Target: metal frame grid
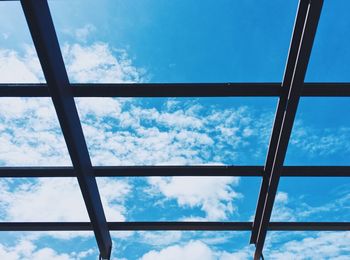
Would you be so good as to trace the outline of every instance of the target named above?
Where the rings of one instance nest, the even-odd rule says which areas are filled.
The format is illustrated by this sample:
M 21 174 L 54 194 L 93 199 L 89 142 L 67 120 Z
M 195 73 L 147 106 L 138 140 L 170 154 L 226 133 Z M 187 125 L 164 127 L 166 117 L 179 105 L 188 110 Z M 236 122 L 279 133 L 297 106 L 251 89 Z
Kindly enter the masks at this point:
M 93 230 L 102 259 L 110 259 L 112 244 L 109 230 L 240 230 L 251 231 L 251 243 L 256 245 L 254 260 L 263 258 L 264 241 L 268 230 L 286 230 L 290 231 L 307 230 L 350 230 L 350 222 L 270 222 L 271 215 L 280 177 L 333 177 L 342 176 L 350 177 L 350 166 L 283 166 L 289 140 L 300 97 L 350 97 L 350 83 L 304 83 L 305 76 L 317 27 L 321 12 L 323 0 L 300 0 L 296 18 L 284 75 L 282 83 L 232 83 L 210 84 L 70 84 L 48 5 L 47 0 L 20 0 L 47 84 L 0 84 L 0 97 L 51 97 L 58 117 L 73 165 L 73 167 L 0 167 L 0 177 L 77 177 L 87 210 L 90 218 L 90 222 L 0 222 L 0 231 L 38 231 L 61 230 Z M 271 96 L 279 98 L 274 124 L 265 166 L 128 166 L 96 167 L 92 166 L 73 97 L 212 97 L 244 97 L 248 96 L 261 97 Z M 253 176 L 262 177 L 262 181 L 254 222 L 107 222 L 95 178 L 102 176 L 116 176 L 120 177 L 141 176 Z

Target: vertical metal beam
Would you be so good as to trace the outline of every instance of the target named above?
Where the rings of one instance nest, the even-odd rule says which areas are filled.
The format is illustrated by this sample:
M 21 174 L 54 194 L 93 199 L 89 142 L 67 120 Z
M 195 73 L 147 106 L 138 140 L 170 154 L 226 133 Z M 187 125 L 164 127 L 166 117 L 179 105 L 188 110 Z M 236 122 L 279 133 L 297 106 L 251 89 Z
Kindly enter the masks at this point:
M 265 203 L 266 195 L 271 174 L 274 159 L 274 155 L 277 148 L 278 140 L 282 125 L 283 118 L 287 101 L 290 84 L 292 79 L 296 61 L 297 59 L 298 51 L 301 38 L 308 8 L 309 2 L 308 0 L 306 1 L 300 1 L 294 25 L 293 33 L 289 49 L 288 57 L 283 79 L 282 83 L 283 95 L 279 99 L 274 121 L 272 133 L 270 141 L 266 160 L 264 169 L 264 173 L 262 182 L 260 190 L 258 202 L 252 231 L 250 241 L 250 243 L 255 243 L 257 238 L 260 223 L 262 214 L 261 214 Z
M 254 259 L 257 260 L 262 257 L 262 252 L 271 215 L 281 173 L 295 117 L 306 72 L 321 11 L 324 0 L 301 0 L 299 4 L 298 15 L 296 21 L 292 39 L 284 81 L 283 82 L 288 91 L 286 98 L 280 99 L 279 105 L 275 121 L 273 135 L 270 142 L 270 147 L 265 169 L 265 176 L 259 197 L 259 201 L 253 226 L 251 241 L 255 241 L 256 249 Z
M 102 204 L 85 140 L 69 82 L 54 26 L 49 9 L 48 4 L 46 0 L 21 0 L 22 7 L 32 36 L 33 40 L 43 71 L 62 130 L 79 184 L 93 228 L 100 252 L 100 256 L 104 259 L 109 259 L 111 251 L 112 243 Z

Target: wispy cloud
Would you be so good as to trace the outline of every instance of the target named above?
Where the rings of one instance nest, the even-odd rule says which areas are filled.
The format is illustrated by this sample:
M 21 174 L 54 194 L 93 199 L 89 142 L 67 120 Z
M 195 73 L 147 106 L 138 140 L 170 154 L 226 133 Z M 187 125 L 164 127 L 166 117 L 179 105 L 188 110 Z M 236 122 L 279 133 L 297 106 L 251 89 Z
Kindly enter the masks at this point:
M 96 33 L 97 29 L 93 24 L 89 23 L 88 23 L 84 25 L 84 26 L 76 28 L 65 28 L 61 30 L 60 30 L 65 36 L 72 37 L 74 40 L 75 41 L 86 44 L 88 39 Z
M 146 80 L 146 71 L 142 68 L 138 68 L 134 66 L 125 49 L 117 49 L 111 48 L 107 43 L 97 42 L 91 45 L 73 44 L 66 44 L 62 46 L 62 53 L 64 58 L 67 71 L 71 82 L 88 83 L 110 83 L 141 82 Z M 20 51 L 7 49 L 0 49 L 0 83 L 36 83 L 45 81 L 39 61 L 34 47 L 30 45 L 24 45 L 24 49 Z
M 50 178 L 28 179 L 6 179 L 0 179 L 0 204 L 1 214 L 0 216 L 3 221 L 76 221 L 89 221 L 88 215 L 76 178 L 64 178 L 60 179 Z M 108 180 L 104 178 L 98 180 L 102 202 L 106 216 L 111 221 L 125 221 L 126 215 L 125 199 L 131 192 L 130 186 L 127 181 L 112 179 Z M 92 235 L 91 234 L 75 232 L 51 232 L 50 234 L 56 237 L 66 239 L 78 236 Z M 48 233 L 38 233 L 39 237 Z
M 240 164 L 261 160 L 261 153 L 266 149 L 266 145 L 256 145 L 264 138 L 259 135 L 262 130 L 259 114 L 255 109 L 242 106 L 230 108 L 220 108 L 213 104 L 209 109 L 196 100 L 178 102 L 174 106 L 174 101 L 170 99 L 170 109 L 166 101 L 162 101 L 162 105 L 151 105 L 142 100 L 102 99 L 96 103 L 96 99 L 79 99 L 77 103 L 80 113 L 84 131 L 94 163 L 115 164 L 136 164 L 140 165 L 169 164 Z M 109 104 L 101 109 L 101 103 Z
M 34 242 L 30 240 L 21 240 L 13 246 L 3 245 L 5 244 L 0 244 L 0 258 L 3 259 L 17 260 L 24 259 L 47 260 L 47 259 L 58 260 L 73 260 L 86 259 L 87 257 L 91 257 L 96 254 L 95 250 L 91 249 L 84 251 L 78 252 L 62 253 L 58 252 L 52 248 L 43 246 L 39 246 Z
M 275 232 L 267 242 L 265 250 L 265 256 L 269 259 L 315 259 L 331 259 L 344 260 L 349 258 L 350 254 L 350 245 L 349 247 L 350 236 L 350 232 L 305 232 L 307 233 L 292 236 L 288 236 L 288 242 L 281 242 L 281 237 Z
M 350 196 L 348 192 L 334 195 L 332 198 L 327 198 L 325 197 L 323 205 L 313 206 L 306 202 L 304 196 L 288 198 L 290 197 L 288 193 L 281 191 L 277 193 L 277 194 L 272 214 L 272 221 L 304 221 L 311 218 L 325 219 L 328 213 L 337 213 L 331 217 L 335 219 L 340 215 L 343 219 L 350 214 L 349 210 L 350 200 Z
M 47 98 L 1 98 L 0 107 L 0 139 L 1 143 L 0 152 L 0 165 L 15 166 L 25 165 L 27 166 L 36 165 L 72 165 L 68 153 L 51 100 Z
M 44 80 L 39 61 L 33 48 L 29 46 L 25 46 L 24 52 L 23 56 L 16 51 L 7 49 L 0 49 L 0 83 L 34 83 L 43 82 Z
M 194 240 L 182 245 L 177 244 L 167 247 L 159 251 L 153 250 L 143 255 L 140 259 L 145 260 L 169 260 L 182 259 L 205 260 L 221 259 L 220 260 L 250 259 L 251 255 L 248 248 L 240 251 L 232 253 L 225 251 L 216 250 L 211 248 L 206 244 L 199 240 Z
M 292 208 L 288 206 L 289 199 L 288 197 L 288 193 L 282 191 L 277 193 L 271 219 L 273 221 L 296 221 L 297 217 L 298 217 L 295 213 L 295 208 Z
M 255 147 L 250 147 L 259 134 L 259 122 L 263 120 L 256 120 L 256 112 L 250 111 L 248 107 L 226 108 L 211 107 L 209 111 L 197 101 L 186 101 L 185 103 L 172 99 L 165 101 L 162 107 L 150 107 L 138 100 L 102 99 L 77 99 L 79 111 L 94 165 L 161 164 L 202 164 L 210 163 L 221 164 L 239 160 L 238 150 L 246 148 L 256 151 Z M 3 100 L 0 116 L 3 146 L 0 151 L 0 158 L 3 165 L 71 165 L 70 161 L 51 101 L 48 99 L 11 98 Z M 164 196 L 177 201 L 180 207 L 197 207 L 205 212 L 208 219 L 224 219 L 236 209 L 231 200 L 243 197 L 233 189 L 238 183 L 238 178 L 200 179 L 160 179 L 156 182 L 149 181 L 150 186 Z M 4 211 L 7 218 L 15 219 L 20 217 L 24 220 L 37 220 L 37 216 L 31 215 L 30 210 L 24 207 L 14 208 L 15 204 L 30 198 L 39 204 L 32 204 L 39 209 L 49 207 L 48 203 L 56 196 L 65 201 L 65 197 L 72 197 L 71 204 L 63 204 L 73 208 L 75 213 L 70 216 L 59 213 L 73 211 L 58 207 L 47 216 L 41 216 L 53 220 L 67 220 L 73 218 L 86 218 L 86 213 L 81 200 L 77 184 L 72 182 L 66 183 L 60 180 L 39 180 L 24 188 L 20 183 L 14 190 L 4 189 Z M 74 79 L 88 82 L 113 81 L 141 81 L 140 71 L 133 67 L 127 58 L 115 58 L 108 45 L 99 43 L 86 47 L 78 45 L 66 46 L 64 51 L 68 70 Z M 125 220 L 124 198 L 130 191 L 129 186 L 120 182 L 104 182 L 104 187 L 100 187 L 107 217 L 113 220 Z M 67 186 L 67 196 L 59 196 L 57 188 Z M 119 190 L 120 201 L 116 200 L 115 189 Z M 187 189 L 178 189 L 185 184 Z M 46 202 L 39 198 L 47 198 Z M 171 187 L 171 193 L 166 191 Z M 7 109 L 14 106 L 16 109 Z
M 212 103 L 208 105 L 197 100 L 181 101 L 174 99 L 163 100 L 156 105 L 136 99 L 89 99 L 77 99 L 78 108 L 94 165 L 217 164 L 243 164 L 247 162 L 259 162 L 266 150 L 272 120 L 266 120 L 269 111 L 260 111 L 253 107 L 243 106 L 223 107 Z M 0 124 L 1 138 L 0 159 L 2 165 L 71 165 L 70 161 L 52 104 L 48 99 L 1 99 L 0 106 Z M 87 216 L 76 179 L 39 179 L 19 181 L 2 180 L 0 195 L 3 220 L 37 221 L 43 219 L 53 221 L 87 220 Z M 236 211 L 235 201 L 244 196 L 235 190 L 239 183 L 239 178 L 149 178 L 143 190 L 150 191 L 153 200 L 160 198 L 175 201 L 180 208 L 195 208 L 206 215 L 199 220 L 226 220 Z M 104 43 L 97 43 L 90 45 L 64 45 L 63 52 L 71 82 L 139 82 L 145 80 L 144 70 L 134 66 L 124 50 L 114 50 Z M 183 237 L 182 233 L 174 233 L 165 238 L 149 233 L 145 233 L 143 242 L 151 245 L 158 244 L 169 247 L 150 251 L 144 255 L 143 259 L 169 259 L 169 253 L 173 253 L 177 258 L 202 259 L 251 259 L 248 247 L 236 252 L 229 252 L 213 249 L 208 246 L 210 241 L 220 241 L 216 236 L 208 237 L 204 240 L 175 245 Z M 0 50 L 0 81 L 5 82 L 42 82 L 43 78 L 39 64 L 32 48 L 27 48 L 24 55 L 8 50 Z M 128 216 L 126 199 L 132 192 L 132 183 L 128 181 L 102 179 L 98 182 L 107 219 L 115 221 L 125 221 Z M 349 129 L 343 128 L 335 133 L 304 128 L 291 140 L 291 145 L 317 153 L 324 149 L 334 152 L 330 147 L 335 145 L 340 149 L 350 149 L 340 141 L 349 137 Z M 279 220 L 295 220 L 299 214 L 315 214 L 319 209 L 304 207 L 302 212 L 296 212 L 290 205 L 290 196 L 286 193 L 278 193 L 275 210 Z M 313 238 L 312 242 L 327 246 L 336 241 L 332 237 L 329 243 L 321 236 Z M 27 250 L 29 256 L 33 256 L 42 250 L 30 244 L 33 249 Z M 57 252 L 46 250 L 51 258 L 55 259 Z M 287 252 L 271 251 L 273 257 Z M 199 219 L 199 217 L 190 215 L 181 219 Z M 65 234 L 61 238 L 73 238 L 73 234 Z M 78 256 L 66 254 L 62 256 L 71 259 Z M 3 247 L 1 250 L 7 254 L 13 253 Z M 296 257 L 299 252 L 291 250 L 291 254 Z M 136 233 L 128 233 L 125 237 L 130 237 Z M 23 258 L 24 253 L 20 253 L 17 258 Z M 13 247 L 14 252 L 23 252 Z M 44 212 L 40 217 L 36 212 Z M 343 198 L 337 205 L 345 202 Z M 343 252 L 341 247 L 335 250 Z
M 297 121 L 297 122 L 292 133 L 290 144 L 299 150 L 307 153 L 309 157 L 323 156 L 323 157 L 340 153 L 350 153 L 350 127 L 340 125 L 339 128 L 318 128 L 312 127 L 307 125 L 301 121 Z
M 74 34 L 75 38 L 81 41 L 86 42 L 87 39 L 89 35 L 96 31 L 96 27 L 93 25 L 91 24 L 87 24 L 80 28 L 77 28 L 74 32 Z
M 219 177 L 215 178 L 211 177 L 204 177 L 200 178 L 194 177 L 180 177 L 160 178 L 154 177 L 149 179 L 149 184 L 153 187 L 153 191 L 159 192 L 169 199 L 175 199 L 180 207 L 198 207 L 206 213 L 205 219 L 210 220 L 220 220 L 227 219 L 228 215 L 233 213 L 235 209 L 233 202 L 237 199 L 242 198 L 243 195 L 234 190 L 234 186 L 238 186 L 239 178 L 233 177 Z M 193 220 L 193 217 L 188 218 Z
M 143 232 L 145 231 L 139 231 L 138 234 L 140 242 L 144 244 L 151 245 L 157 247 L 162 247 L 170 245 L 180 241 L 183 237 L 182 232 L 180 231 L 174 231 L 170 232 L 164 231 L 156 231 L 148 232 L 150 231 Z M 135 239 L 135 236 L 132 238 Z
M 267 239 L 264 252 L 264 256 L 269 259 L 317 259 L 331 259 L 346 260 L 350 255 L 350 247 L 348 242 L 350 238 L 349 232 L 303 232 L 296 234 L 291 233 L 287 236 L 277 232 L 271 232 Z M 223 250 L 208 244 L 198 239 L 195 239 L 184 242 L 185 241 L 175 243 L 169 246 L 151 250 L 143 255 L 140 259 L 145 260 L 152 259 L 160 260 L 167 259 L 216 259 L 220 260 L 245 259 L 252 259 L 254 252 L 254 246 L 243 246 L 230 251 Z
M 66 66 L 69 76 L 71 82 L 86 83 L 88 82 L 93 83 L 110 83 L 133 82 L 140 82 L 144 80 L 145 71 L 132 65 L 132 61 L 128 56 L 126 51 L 121 49 L 112 49 L 105 43 L 95 43 L 91 45 L 85 46 L 78 44 L 69 45 L 67 44 L 63 46 L 63 55 L 65 59 Z

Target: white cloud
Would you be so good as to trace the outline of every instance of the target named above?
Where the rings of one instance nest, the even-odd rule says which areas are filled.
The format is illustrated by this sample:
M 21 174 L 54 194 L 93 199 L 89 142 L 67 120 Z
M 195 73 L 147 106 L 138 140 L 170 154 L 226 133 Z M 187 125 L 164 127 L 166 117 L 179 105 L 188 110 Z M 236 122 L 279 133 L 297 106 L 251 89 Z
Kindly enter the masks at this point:
M 128 56 L 126 51 L 122 49 L 113 49 L 105 43 L 99 42 L 89 46 L 85 46 L 78 44 L 67 44 L 63 46 L 62 51 L 64 58 L 67 71 L 71 82 L 88 83 L 111 83 L 134 82 L 140 82 L 145 80 L 145 69 L 134 67 L 132 61 Z M 25 45 L 21 53 L 14 50 L 4 49 L 0 49 L 0 83 L 32 83 L 45 82 L 41 67 L 35 50 L 33 46 Z M 90 27 L 85 27 L 75 33 L 83 35 L 92 31 Z
M 159 192 L 169 199 L 176 199 L 179 206 L 196 207 L 200 207 L 206 214 L 206 219 L 211 220 L 218 220 L 227 219 L 228 215 L 232 213 L 235 209 L 233 203 L 234 200 L 242 197 L 242 194 L 235 192 L 233 187 L 238 185 L 239 178 L 233 177 L 170 177 L 166 178 L 156 177 L 150 177 L 149 182 L 153 189 Z
M 48 260 L 46 259 L 55 260 L 77 260 L 92 256 L 92 254 L 96 254 L 95 250 L 90 249 L 85 251 L 80 252 L 64 253 L 57 253 L 54 249 L 47 247 L 38 247 L 31 241 L 27 240 L 23 240 L 18 242 L 15 246 L 9 246 L 0 244 L 0 259 L 13 260 Z
M 145 73 L 143 69 L 138 69 L 132 65 L 132 60 L 127 55 L 126 50 L 113 50 L 105 43 L 96 43 L 89 46 L 83 46 L 78 44 L 68 45 L 67 44 L 63 46 L 63 54 L 66 66 L 71 82 L 85 83 L 89 82 L 98 83 L 110 83 L 133 82 L 138 82 L 143 81 L 143 76 Z
M 43 179 L 38 179 L 37 181 L 27 180 L 15 180 L 13 184 L 12 180 L 1 180 L 2 187 L 1 192 L 1 206 L 3 212 L 5 212 L 5 220 L 16 221 L 87 221 L 88 219 L 87 214 L 76 179 L 72 178 L 57 179 L 51 178 L 47 178 Z M 14 188 L 11 188 L 12 184 Z
M 159 247 L 169 245 L 178 242 L 182 239 L 182 233 L 184 232 L 178 231 L 154 231 L 150 232 L 146 231 L 141 231 L 137 233 L 141 239 L 140 242 L 154 246 L 155 246 Z
M 284 259 L 288 260 L 307 259 L 318 259 L 335 259 L 339 260 L 344 259 L 349 259 L 350 255 L 350 232 L 319 232 L 310 236 L 299 240 L 291 238 L 292 240 L 281 245 L 279 244 L 267 244 L 265 251 L 267 259 Z
M 281 242 L 282 236 L 277 232 L 273 232 L 274 242 L 272 243 L 271 239 L 267 239 L 264 254 L 266 259 L 284 259 L 288 260 L 315 259 L 331 259 L 344 260 L 349 258 L 350 254 L 350 232 L 312 232 L 312 234 L 305 232 L 301 236 L 291 234 L 288 236 L 291 240 L 287 242 Z M 172 260 L 170 259 L 217 260 L 252 259 L 254 252 L 254 246 L 246 246 L 231 252 L 216 249 L 209 246 L 201 240 L 192 240 L 186 243 L 173 245 L 157 250 L 152 250 L 144 254 L 140 259 L 143 260 Z
M 181 259 L 204 260 L 210 260 L 214 259 L 214 255 L 210 248 L 202 242 L 198 241 L 192 241 L 187 244 L 188 245 L 182 246 L 177 245 L 168 247 L 159 251 L 150 251 L 140 258 L 143 260 L 174 260 Z
M 332 198 L 328 199 L 331 201 L 329 203 L 326 199 L 323 204 L 318 206 L 312 206 L 305 202 L 304 197 L 294 198 L 293 196 L 290 201 L 288 193 L 281 191 L 277 193 L 276 198 L 271 217 L 272 221 L 305 221 L 305 219 L 316 218 L 322 219 L 322 213 L 327 213 L 333 212 L 336 220 L 338 214 L 342 215 L 342 219 L 346 218 L 349 214 L 348 210 L 348 206 L 350 202 L 350 197 L 347 190 L 346 191 L 338 194 Z
M 96 27 L 94 25 L 90 24 L 86 24 L 86 25 L 82 27 L 75 30 L 75 38 L 79 40 L 79 41 L 86 42 L 87 39 L 89 35 L 95 31 L 96 31 Z
M 260 142 L 267 142 L 270 131 L 271 123 L 246 107 L 231 109 L 204 108 L 207 112 L 196 102 L 181 108 L 185 104 L 175 100 L 169 100 L 164 111 L 153 108 L 146 108 L 134 101 L 122 101 L 114 99 L 89 99 L 78 103 L 84 126 L 84 132 L 88 140 L 95 164 L 159 164 L 220 163 L 229 160 L 243 161 L 238 153 L 244 148 L 248 148 L 254 137 Z M 0 99 L 0 127 L 1 135 L 0 160 L 3 165 L 69 165 L 70 161 L 58 125 L 52 105 L 47 99 Z M 0 194 L 1 217 L 5 220 L 18 221 L 38 221 L 43 220 L 58 221 L 87 220 L 87 215 L 76 180 L 70 179 L 40 179 L 36 181 L 11 182 L 2 180 Z M 220 177 L 216 178 L 149 178 L 153 190 L 167 198 L 176 200 L 179 205 L 185 207 L 199 207 L 206 213 L 206 219 L 213 220 L 226 219 L 235 209 L 233 202 L 242 196 L 233 189 L 238 183 L 238 178 Z M 144 80 L 144 70 L 135 67 L 124 50 L 114 50 L 105 43 L 96 43 L 90 46 L 76 45 L 65 45 L 63 51 L 71 81 L 80 82 L 139 82 Z M 349 254 L 349 233 L 321 233 L 317 236 L 289 242 L 278 249 L 270 250 L 271 259 L 300 259 L 315 256 L 336 259 L 346 259 L 341 254 Z M 0 49 L 0 81 L 8 83 L 15 82 L 44 82 L 38 59 L 32 47 L 26 47 L 23 55 L 11 50 Z M 342 127 L 335 135 L 333 130 L 317 131 L 310 128 L 299 129 L 290 143 L 314 154 L 334 153 L 339 150 L 350 151 L 350 144 L 344 141 L 350 138 L 350 129 Z M 213 250 L 201 241 L 192 241 L 187 244 L 171 246 L 158 251 L 151 251 L 144 255 L 142 259 L 170 259 L 169 255 L 179 259 L 250 259 L 249 249 L 243 249 L 235 253 Z M 127 182 L 111 180 L 99 180 L 99 186 L 107 218 L 114 221 L 122 221 L 126 219 L 125 198 L 132 190 Z M 0 259 L 77 259 L 88 256 L 90 252 L 60 254 L 49 248 L 38 249 L 32 242 L 22 242 L 14 247 L 0 246 Z M 287 193 L 279 192 L 277 196 L 274 211 L 280 220 L 295 220 L 296 213 L 288 206 L 289 200 Z M 144 237 L 150 244 L 167 245 L 178 241 L 182 236 L 180 232 L 169 235 L 145 233 Z M 74 32 L 83 41 L 94 28 L 88 26 Z M 61 237 L 70 238 L 75 235 L 61 232 Z M 247 150 L 257 152 L 256 147 Z M 309 212 L 320 212 L 315 210 L 309 209 Z M 128 238 L 131 233 L 125 233 Z
M 338 153 L 350 153 L 350 142 L 347 140 L 350 140 L 350 127 L 342 126 L 338 128 L 328 129 L 329 128 L 319 129 L 312 127 L 308 127 L 301 121 L 297 121 L 292 134 L 290 143 L 295 147 L 303 151 L 307 152 L 309 156 L 327 156 L 332 155 Z
M 175 260 L 180 259 L 203 260 L 235 260 L 251 259 L 251 255 L 248 249 L 244 249 L 234 253 L 230 253 L 225 251 L 216 251 L 212 249 L 206 244 L 198 240 L 194 241 L 191 241 L 184 245 L 175 245 L 164 248 L 159 251 L 153 250 L 143 255 L 140 259 L 143 260 Z
M 102 202 L 106 216 L 107 220 L 112 221 L 126 221 L 125 213 L 126 215 L 125 201 L 126 197 L 131 193 L 131 185 L 127 181 L 123 180 L 119 180 L 111 178 L 98 178 L 97 181 L 101 197 Z
M 153 108 L 146 108 L 135 100 L 101 99 L 92 99 L 79 99 L 77 103 L 83 122 L 84 130 L 94 164 L 177 164 L 230 163 L 235 160 L 243 162 L 249 160 L 243 157 L 258 155 L 264 148 L 258 149 L 249 146 L 253 138 L 260 139 L 261 133 L 258 129 L 265 120 L 253 120 L 256 115 L 249 112 L 248 108 L 226 109 L 204 108 L 196 102 L 190 103 L 177 103 L 172 99 L 164 111 Z M 2 111 L 0 115 L 3 143 L 0 153 L 0 162 L 5 165 L 71 165 L 51 102 L 44 99 L 2 99 Z M 78 44 L 65 46 L 63 51 L 71 80 L 81 82 L 142 82 L 143 70 L 134 67 L 124 51 L 113 50 L 105 43 L 96 43 L 89 46 L 83 46 Z M 11 51 L 12 55 L 16 61 L 24 66 L 31 72 L 30 76 L 19 72 L 29 82 L 34 76 L 36 82 L 40 80 L 40 67 L 32 48 L 27 47 L 25 51 L 25 57 L 31 57 L 30 62 L 21 57 L 17 52 Z M 248 147 L 249 152 L 240 154 L 236 152 Z M 15 81 L 17 75 L 13 75 Z M 50 128 L 46 127 L 47 122 Z
M 89 221 L 88 216 L 76 178 L 40 178 L 35 180 L 22 180 L 4 179 L 0 180 L 0 206 L 2 213 L 2 218 L 6 221 Z M 113 221 L 124 221 L 126 210 L 124 204 L 125 197 L 130 193 L 130 186 L 126 181 L 111 179 L 98 179 L 98 183 L 100 190 L 101 198 L 107 218 Z M 63 233 L 62 236 L 68 235 Z M 58 236 L 61 232 L 57 232 Z
M 67 150 L 59 126 L 51 100 L 47 98 L 1 98 L 0 107 L 0 129 L 1 135 L 0 160 L 0 164 L 10 166 L 17 166 L 24 165 L 28 166 L 39 165 L 43 166 L 56 165 L 71 165 Z M 86 48 L 79 45 L 70 46 L 66 46 L 67 51 L 68 69 L 72 80 L 79 80 L 81 72 L 90 76 L 84 78 L 84 82 L 96 80 L 96 76 L 101 81 L 123 82 L 124 81 L 138 81 L 142 78 L 138 73 L 141 71 L 132 66 L 131 61 L 127 57 L 125 52 L 119 51 L 119 58 L 114 57 L 112 52 L 106 44 L 99 43 Z M 39 82 L 43 81 L 43 77 L 39 62 L 33 47 L 25 46 L 23 55 L 15 51 L 0 49 L 0 82 L 10 83 L 13 82 L 19 83 L 24 82 Z M 100 99 L 93 99 L 94 105 L 94 112 L 95 117 L 99 117 L 100 113 L 117 112 L 118 103 L 114 102 L 106 103 L 106 100 Z M 86 105 L 83 113 L 89 113 L 90 109 Z M 93 63 L 82 62 L 79 66 L 79 62 L 85 59 Z M 101 74 L 100 71 L 105 71 L 105 74 Z M 79 73 L 75 70 L 81 70 Z
M 72 38 L 73 38 L 73 41 L 76 41 L 85 44 L 90 36 L 95 32 L 96 32 L 97 28 L 92 24 L 88 23 L 81 27 L 77 28 L 65 28 L 61 30 L 63 33 Z
M 197 101 L 176 103 L 172 100 L 171 109 L 166 102 L 162 108 L 154 107 L 146 107 L 137 100 L 127 100 L 102 98 L 100 102 L 93 103 L 93 99 L 78 99 L 77 103 L 80 113 L 86 138 L 89 145 L 93 163 L 97 165 L 102 163 L 106 165 L 159 165 L 164 164 L 177 165 L 200 164 L 240 164 L 257 160 L 266 147 L 261 145 L 254 147 L 256 141 L 260 142 L 261 120 L 254 109 L 250 111 L 245 107 L 218 109 L 214 106 L 208 110 Z M 100 109 L 102 101 L 108 104 L 108 108 Z
M 274 221 L 296 221 L 297 215 L 295 214 L 295 210 L 287 206 L 289 201 L 288 194 L 289 193 L 283 192 L 278 192 L 276 195 L 275 203 L 274 203 L 272 215 L 271 220 Z
M 0 83 L 36 83 L 44 81 L 40 66 L 39 61 L 32 47 L 26 46 L 24 55 L 21 55 L 17 52 L 12 50 L 4 49 L 0 49 Z
M 123 102 L 115 99 L 91 99 L 77 101 L 82 119 L 86 138 L 90 146 L 90 153 L 95 164 L 183 164 L 208 162 L 214 141 L 210 136 L 212 131 L 211 122 L 219 127 L 213 130 L 219 132 L 217 142 L 228 142 L 236 148 L 247 143 L 241 139 L 253 135 L 246 107 L 235 110 L 216 111 L 208 116 L 202 117 L 203 107 L 195 103 L 186 105 L 186 109 L 176 108 L 173 103 L 164 113 L 152 108 L 146 109 L 132 101 Z M 70 165 L 68 155 L 51 102 L 47 99 L 4 99 L 2 103 L 3 112 L 0 116 L 2 123 L 0 128 L 3 132 L 3 144 L 0 158 L 4 165 Z M 88 47 L 78 45 L 66 46 L 64 51 L 68 70 L 73 78 L 78 81 L 83 77 L 85 82 L 112 81 L 140 81 L 140 73 L 123 54 L 117 59 L 106 44 L 97 43 Z M 184 179 L 187 189 L 184 194 L 176 190 L 179 179 L 175 179 L 166 185 L 173 187 L 170 197 L 176 198 L 181 206 L 200 207 L 206 212 L 208 219 L 224 219 L 235 210 L 231 200 L 241 196 L 233 190 L 238 178 L 224 178 L 211 179 Z M 36 200 L 37 196 L 51 198 L 45 202 L 39 198 L 38 204 L 32 205 L 40 209 L 56 196 L 54 186 L 67 185 L 58 181 L 40 180 L 27 190 L 17 189 L 11 200 L 9 193 L 4 202 L 7 206 L 6 215 L 13 220 L 21 216 L 25 219 L 37 220 L 37 216 L 30 215 L 25 207 L 21 211 L 12 206 L 24 196 Z M 107 215 L 113 220 L 124 219 L 125 209 L 119 205 L 124 202 L 102 197 Z M 71 212 L 59 207 L 42 216 L 44 218 L 66 220 L 71 217 L 80 218 L 86 214 L 81 204 L 75 208 L 75 215 L 59 215 L 59 212 Z M 107 190 L 113 191 L 117 189 L 127 192 L 128 188 L 120 189 L 112 182 Z M 75 206 L 82 199 L 78 196 L 66 194 L 76 199 L 71 201 Z M 234 137 L 225 139 L 221 134 L 224 127 L 227 134 Z M 194 183 L 199 183 L 203 190 L 193 189 Z M 67 189 L 67 193 L 72 193 L 77 186 L 71 183 L 72 189 Z M 111 123 L 120 118 L 120 126 Z M 145 126 L 141 120 L 150 122 L 151 126 Z M 115 127 L 124 129 L 115 134 Z M 136 132 L 128 131 L 131 125 Z M 14 104 L 16 109 L 7 109 Z M 221 128 L 219 121 L 223 121 Z
M 43 166 L 56 165 L 72 165 L 68 153 L 58 122 L 51 100 L 47 98 L 1 98 L 0 107 L 0 140 L 1 144 L 0 149 L 0 164 L 10 166 L 17 166 L 24 165 L 28 166 L 39 165 Z

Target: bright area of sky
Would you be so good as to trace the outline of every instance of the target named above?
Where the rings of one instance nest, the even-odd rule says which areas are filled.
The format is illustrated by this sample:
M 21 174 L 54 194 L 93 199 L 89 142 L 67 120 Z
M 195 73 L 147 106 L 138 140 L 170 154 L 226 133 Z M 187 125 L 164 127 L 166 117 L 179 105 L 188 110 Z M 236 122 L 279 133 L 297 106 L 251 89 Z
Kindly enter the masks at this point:
M 71 82 L 281 82 L 288 51 L 298 1 L 252 1 L 207 1 L 184 0 L 172 1 L 146 0 L 74 1 L 62 0 L 49 3 L 68 73 Z M 196 165 L 201 164 L 264 165 L 277 99 L 273 98 L 100 99 L 76 98 L 77 104 L 93 165 Z M 251 221 L 255 210 L 260 183 L 260 178 L 219 178 L 99 178 L 98 183 L 108 221 L 176 220 Z M 51 101 L 45 98 L 0 98 L 0 166 L 61 166 L 71 164 Z M 350 165 L 350 98 L 302 98 L 299 107 L 285 163 L 289 165 Z M 251 259 L 254 248 L 248 246 L 249 232 L 112 232 L 114 244 L 113 259 Z M 0 179 L 0 217 L 2 221 L 87 221 L 88 217 L 75 179 Z M 276 221 L 350 221 L 350 181 L 345 178 L 282 178 L 272 218 Z M 350 82 L 350 19 L 348 13 L 350 2 L 346 0 L 326 0 L 324 6 L 306 78 L 310 82 Z M 19 2 L 0 2 L 0 82 L 45 82 Z M 2 232 L 0 236 L 0 259 L 97 259 L 96 241 L 90 232 L 42 232 L 20 233 Z M 350 232 L 268 232 L 265 253 L 266 259 L 347 259 L 350 255 Z

